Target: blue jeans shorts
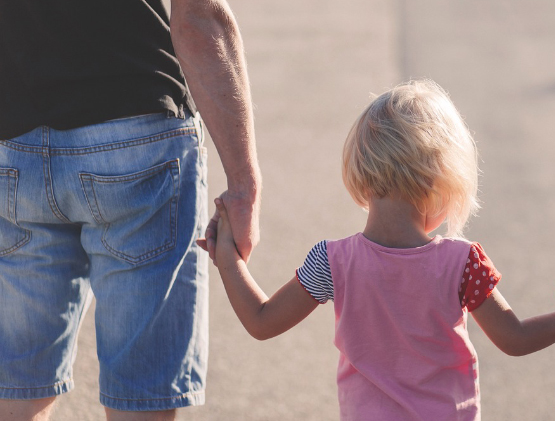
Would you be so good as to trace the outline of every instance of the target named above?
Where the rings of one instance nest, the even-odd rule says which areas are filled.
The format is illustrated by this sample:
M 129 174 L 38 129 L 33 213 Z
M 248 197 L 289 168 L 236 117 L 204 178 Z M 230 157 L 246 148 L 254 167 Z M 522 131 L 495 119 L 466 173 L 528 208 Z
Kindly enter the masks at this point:
M 100 375 L 100 401 L 106 407 L 126 411 L 154 411 L 203 404 L 208 352 L 208 257 L 194 242 L 204 230 L 207 220 L 206 151 L 202 144 L 202 128 L 198 116 L 186 115 L 184 119 L 162 114 L 152 114 L 105 122 L 101 124 L 63 131 L 41 127 L 14 139 L 0 140 L 0 399 L 35 399 L 55 396 L 73 389 L 72 366 L 76 353 L 76 341 L 81 321 L 93 296 L 96 300 L 95 318 Z

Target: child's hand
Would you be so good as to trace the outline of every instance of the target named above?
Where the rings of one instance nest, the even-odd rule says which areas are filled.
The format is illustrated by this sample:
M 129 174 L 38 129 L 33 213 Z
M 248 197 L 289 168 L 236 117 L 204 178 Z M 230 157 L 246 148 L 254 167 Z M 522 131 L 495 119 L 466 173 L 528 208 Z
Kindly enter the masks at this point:
M 220 217 L 217 228 L 216 245 L 216 255 L 215 264 L 218 265 L 217 262 L 223 262 L 231 257 L 235 260 L 240 257 L 237 250 L 234 240 L 233 235 L 226 208 L 223 202 L 220 198 L 216 198 L 215 203 Z
M 249 273 L 246 263 L 238 252 L 233 237 L 232 230 L 227 211 L 222 199 L 218 198 L 215 202 L 220 218 L 218 222 L 216 241 L 216 263 L 227 294 L 234 310 L 244 326 L 251 335 L 260 340 L 271 338 L 284 332 L 298 323 L 317 307 L 318 303 L 299 282 L 295 276 L 269 299 Z

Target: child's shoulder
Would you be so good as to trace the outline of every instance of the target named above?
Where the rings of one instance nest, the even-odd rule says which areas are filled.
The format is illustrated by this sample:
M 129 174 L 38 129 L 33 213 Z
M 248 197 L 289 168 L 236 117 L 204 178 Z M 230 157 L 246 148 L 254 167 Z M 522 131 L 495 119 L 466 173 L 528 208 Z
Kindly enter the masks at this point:
M 341 247 L 357 247 L 361 245 L 367 245 L 382 248 L 388 248 L 379 245 L 366 238 L 362 232 L 357 233 L 340 239 L 332 239 L 322 240 L 314 246 L 319 248 L 323 247 L 327 249 Z M 435 235 L 427 245 L 423 246 L 425 248 L 430 248 L 434 246 L 447 247 L 459 247 L 469 249 L 472 245 L 479 244 L 462 237 L 444 237 L 440 235 Z
M 342 238 L 336 239 L 332 239 L 324 240 L 327 249 L 341 247 L 356 247 L 364 238 L 363 234 L 361 232 Z
M 468 254 L 471 248 L 475 243 L 465 238 L 461 237 L 444 237 L 437 235 L 433 240 L 437 245 L 439 247 L 453 252 L 457 251 L 463 254 Z
M 372 248 L 387 249 L 374 243 L 365 237 L 361 232 L 339 239 L 332 239 L 322 240 L 313 247 L 318 250 L 323 251 L 327 254 L 330 251 L 337 250 L 352 251 L 360 247 L 365 248 L 370 247 Z M 469 240 L 463 237 L 444 237 L 440 235 L 436 235 L 428 244 L 418 249 L 422 251 L 426 250 L 430 251 L 437 247 L 447 252 L 469 253 L 472 248 L 481 248 L 480 244 Z
M 360 232 L 353 234 L 346 237 L 335 239 L 328 239 L 323 241 L 326 241 L 329 245 L 330 243 L 349 242 L 358 241 L 358 240 L 363 234 Z
M 439 235 L 433 238 L 440 244 L 449 244 L 449 243 L 453 244 L 466 245 L 470 247 L 471 245 L 475 243 L 463 237 L 443 237 Z

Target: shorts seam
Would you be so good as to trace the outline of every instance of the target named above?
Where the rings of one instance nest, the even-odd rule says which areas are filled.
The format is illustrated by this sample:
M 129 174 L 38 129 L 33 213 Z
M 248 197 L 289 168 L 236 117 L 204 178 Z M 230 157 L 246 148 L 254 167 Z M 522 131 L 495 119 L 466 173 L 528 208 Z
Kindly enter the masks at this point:
M 43 173 L 46 197 L 51 211 L 61 222 L 70 224 L 71 222 L 61 211 L 57 205 L 53 190 L 51 170 L 50 136 L 50 131 L 46 126 L 42 126 L 42 133 L 43 145 L 42 147 Z
M 43 386 L 29 387 L 10 387 L 0 386 L 0 389 L 7 390 L 33 390 L 46 389 L 55 387 L 71 383 L 74 381 L 72 377 L 67 380 L 65 380 L 54 383 L 50 385 Z
M 154 401 L 171 400 L 185 398 L 192 396 L 201 395 L 206 392 L 202 390 L 203 391 L 189 392 L 177 395 L 171 397 L 151 398 L 122 398 L 114 397 L 102 392 L 99 394 L 109 399 L 124 401 Z
M 0 250 L 0 257 L 2 257 L 11 254 L 11 253 L 27 244 L 29 241 L 30 243 L 31 236 L 31 232 L 28 230 L 24 229 L 25 233 L 25 237 L 24 237 L 17 243 L 13 246 L 9 248 L 4 250 Z
M 8 171 L 7 175 L 9 176 L 8 183 L 8 196 L 7 200 L 8 208 L 8 218 L 11 222 L 16 223 L 16 218 L 15 211 L 15 207 L 17 191 L 17 185 L 14 189 L 12 183 L 10 179 L 14 178 L 17 184 L 18 179 L 18 175 L 16 171 L 14 176 L 13 171 Z M 14 191 L 14 197 L 12 197 L 12 188 Z
M 167 251 L 175 248 L 175 241 L 166 242 L 166 243 L 156 249 L 150 251 L 136 257 L 127 254 L 117 250 L 110 246 L 106 241 L 106 234 L 111 224 L 107 224 L 102 237 L 101 241 L 105 248 L 114 255 L 129 263 L 134 264 L 138 264 L 162 254 Z
M 17 169 L 6 168 L 0 170 L 0 175 L 9 177 L 8 181 L 7 204 L 8 208 L 7 212 L 8 220 L 21 230 L 24 232 L 24 237 L 11 247 L 6 249 L 0 250 L 0 257 L 8 255 L 25 245 L 31 240 L 31 233 L 30 231 L 19 226 L 16 215 L 17 184 L 19 173 Z
M 135 173 L 126 175 L 110 176 L 100 176 L 95 174 L 81 173 L 80 177 L 97 183 L 112 184 L 129 181 L 133 181 L 145 178 L 150 177 L 168 169 L 171 171 L 176 169 L 179 170 L 179 159 L 173 159 L 157 166 Z
M 92 178 L 87 179 L 90 183 L 92 192 L 94 197 L 95 209 L 97 210 L 98 214 L 98 218 L 97 222 L 104 224 L 110 225 L 104 218 L 100 209 L 98 199 Z M 93 215 L 96 220 L 96 217 L 93 213 Z M 89 201 L 87 197 L 87 202 Z
M 51 148 L 50 155 L 86 155 L 95 153 L 115 150 L 152 143 L 177 137 L 196 133 L 196 127 L 188 127 L 174 130 L 160 134 L 141 138 L 101 145 L 79 148 Z M 43 148 L 38 146 L 22 145 L 16 143 L 8 140 L 0 140 L 0 144 L 11 149 L 22 152 L 26 152 L 39 154 L 43 154 Z

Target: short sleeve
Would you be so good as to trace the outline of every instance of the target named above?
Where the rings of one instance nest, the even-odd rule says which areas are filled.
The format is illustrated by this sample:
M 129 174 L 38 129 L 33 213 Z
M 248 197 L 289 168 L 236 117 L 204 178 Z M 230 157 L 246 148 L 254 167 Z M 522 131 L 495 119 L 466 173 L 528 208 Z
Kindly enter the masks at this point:
M 466 307 L 470 313 L 480 306 L 491 294 L 501 278 L 501 274 L 497 270 L 479 243 L 472 243 L 466 265 L 463 273 L 462 280 L 459 290 L 459 296 L 462 308 Z
M 334 293 L 330 267 L 327 252 L 327 241 L 324 240 L 315 245 L 308 254 L 302 266 L 297 269 L 296 274 L 297 278 L 301 284 L 313 298 L 322 304 L 334 299 Z

